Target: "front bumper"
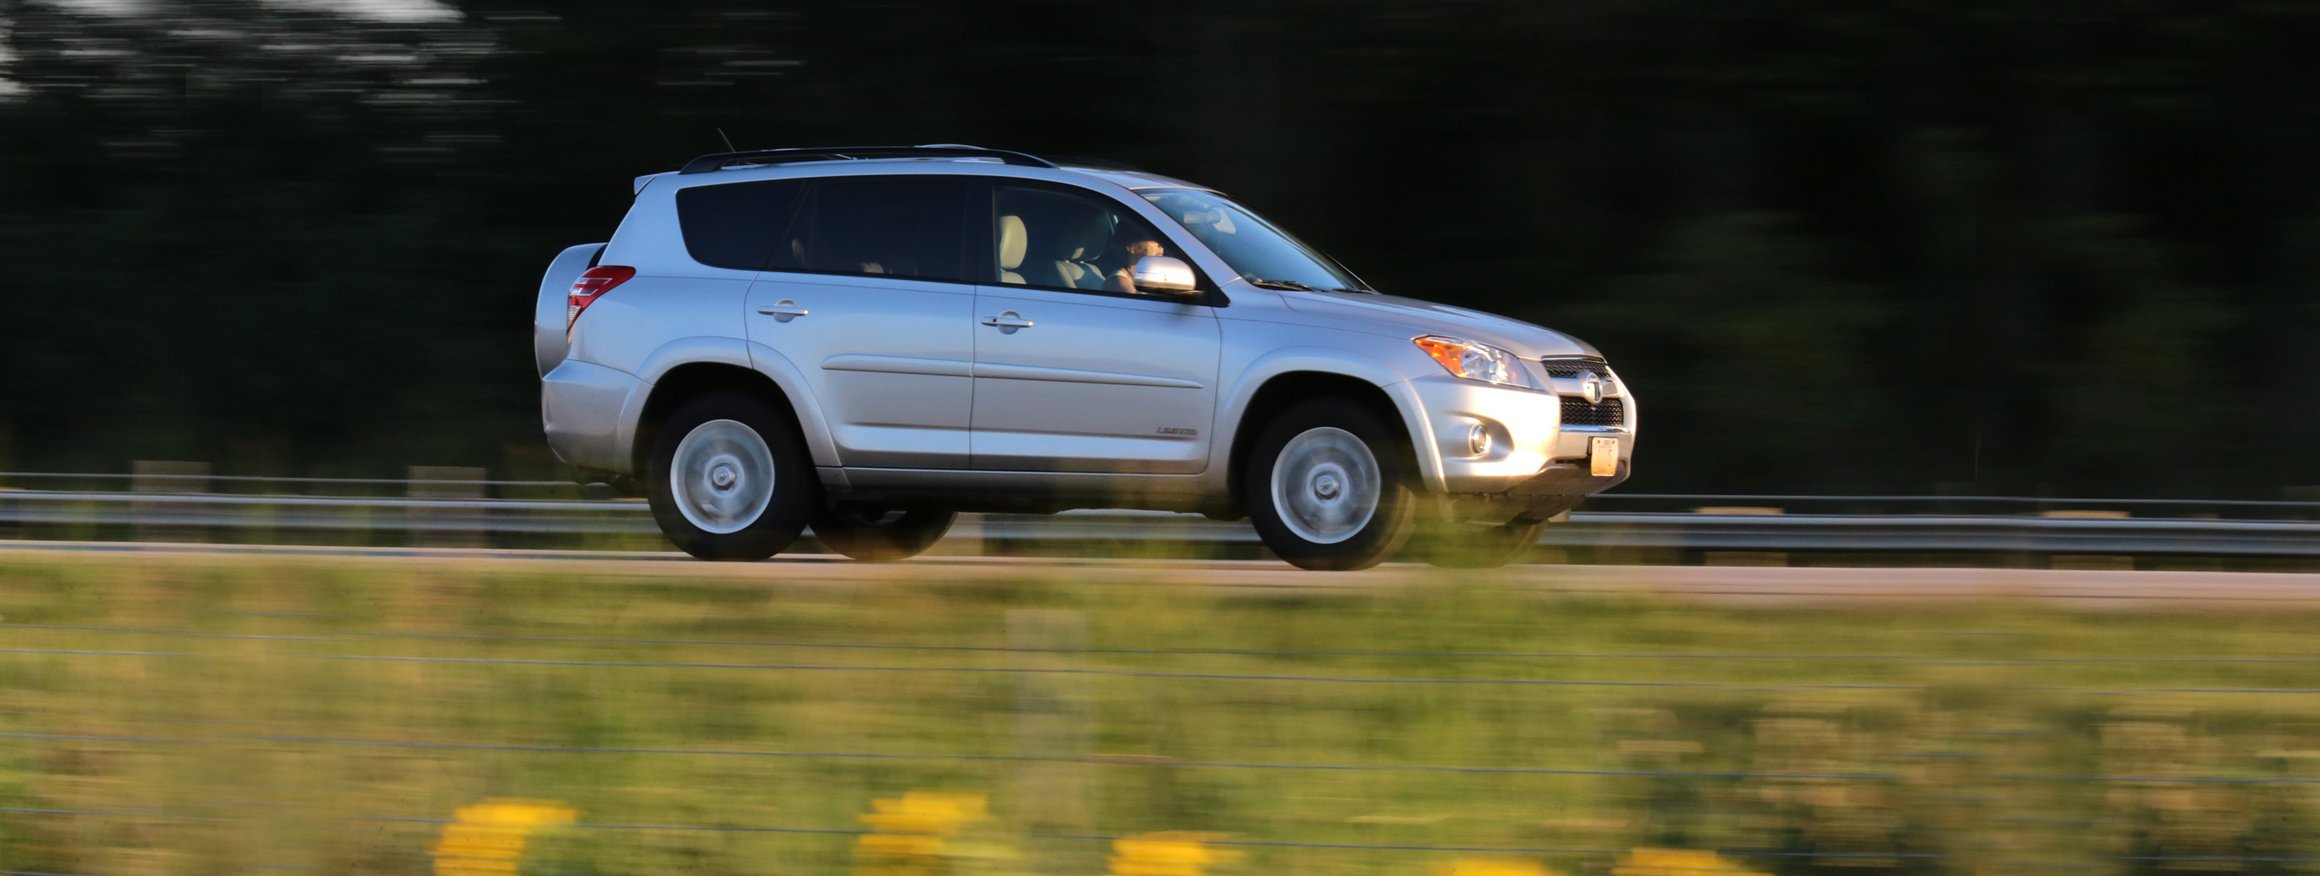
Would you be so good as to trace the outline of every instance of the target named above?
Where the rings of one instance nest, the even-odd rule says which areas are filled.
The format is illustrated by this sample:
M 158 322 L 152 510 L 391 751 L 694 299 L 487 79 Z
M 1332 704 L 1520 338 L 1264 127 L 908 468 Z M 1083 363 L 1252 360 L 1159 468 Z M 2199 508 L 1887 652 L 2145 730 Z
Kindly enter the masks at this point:
M 1493 385 L 1445 376 L 1416 378 L 1405 384 L 1417 407 L 1419 423 L 1413 423 L 1414 448 L 1425 480 L 1432 490 L 1452 496 L 1498 496 L 1522 500 L 1585 496 L 1614 486 L 1628 478 L 1635 445 L 1637 412 L 1634 398 L 1623 390 L 1617 397 L 1625 410 L 1618 425 L 1563 426 L 1562 416 L 1565 394 Z M 1588 474 L 1591 441 L 1602 436 L 1618 441 L 1618 473 L 1600 478 Z M 1489 433 L 1488 449 L 1478 454 L 1469 439 L 1478 428 Z

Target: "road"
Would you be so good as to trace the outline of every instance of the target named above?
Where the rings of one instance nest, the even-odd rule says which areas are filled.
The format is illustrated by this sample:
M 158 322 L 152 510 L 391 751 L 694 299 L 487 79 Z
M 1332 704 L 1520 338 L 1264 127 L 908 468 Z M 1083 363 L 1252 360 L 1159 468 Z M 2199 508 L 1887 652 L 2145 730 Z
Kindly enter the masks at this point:
M 2320 605 L 2320 573 L 2149 571 L 2084 569 L 1894 568 L 1715 565 L 1528 565 L 1484 572 L 1451 572 L 1413 564 L 1391 564 L 1359 573 L 1304 572 L 1270 560 L 1129 560 L 932 556 L 897 564 L 865 564 L 828 554 L 787 555 L 759 563 L 705 563 L 671 552 L 225 545 L 136 542 L 0 541 L 0 563 L 33 560 L 149 563 L 175 561 L 451 566 L 591 577 L 674 577 L 728 581 L 738 585 L 797 587 L 859 585 L 910 579 L 961 583 L 1048 578 L 1121 585 L 1222 587 L 1258 591 L 1292 590 L 1317 592 L 1395 586 L 1467 586 L 1522 587 L 1551 593 L 1636 595 L 1753 603 L 1892 602 L 2014 598 L 2127 608 Z

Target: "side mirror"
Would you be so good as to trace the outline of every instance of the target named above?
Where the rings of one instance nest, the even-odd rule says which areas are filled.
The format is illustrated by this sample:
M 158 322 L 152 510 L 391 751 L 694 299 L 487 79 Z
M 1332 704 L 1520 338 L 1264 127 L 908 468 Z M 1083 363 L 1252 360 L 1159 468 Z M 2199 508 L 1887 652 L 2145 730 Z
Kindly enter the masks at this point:
M 1188 296 L 1198 292 L 1195 276 L 1190 266 L 1180 259 L 1166 256 L 1144 256 L 1136 261 L 1131 272 L 1131 277 L 1138 291 L 1168 293 Z

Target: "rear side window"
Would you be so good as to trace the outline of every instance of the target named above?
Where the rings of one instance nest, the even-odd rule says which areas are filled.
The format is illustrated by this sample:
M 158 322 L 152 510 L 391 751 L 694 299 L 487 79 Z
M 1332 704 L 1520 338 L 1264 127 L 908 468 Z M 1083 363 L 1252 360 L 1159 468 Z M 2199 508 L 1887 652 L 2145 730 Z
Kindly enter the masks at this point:
M 685 244 L 693 260 L 714 267 L 753 271 L 765 269 L 802 193 L 803 184 L 796 181 L 768 181 L 691 187 L 676 194 L 679 219 Z
M 786 239 L 776 248 L 774 268 L 824 273 L 873 275 L 967 283 L 965 229 L 969 183 L 958 179 L 871 178 L 818 181 Z

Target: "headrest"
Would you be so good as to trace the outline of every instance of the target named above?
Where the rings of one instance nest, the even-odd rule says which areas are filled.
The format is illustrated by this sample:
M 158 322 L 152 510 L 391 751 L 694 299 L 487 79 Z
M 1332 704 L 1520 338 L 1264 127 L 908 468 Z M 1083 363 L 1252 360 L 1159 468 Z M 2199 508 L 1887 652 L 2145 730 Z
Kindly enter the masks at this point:
M 1100 213 L 1061 221 L 1061 232 L 1054 242 L 1052 256 L 1061 260 L 1083 260 L 1096 258 L 1109 241 L 1111 229 L 1109 223 Z
M 1027 233 L 1021 217 L 1016 215 L 1003 215 L 998 217 L 998 268 L 1004 271 L 1014 271 L 1022 266 L 1027 246 Z

